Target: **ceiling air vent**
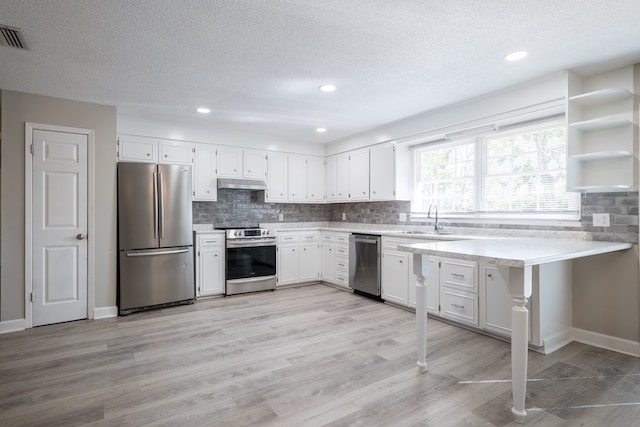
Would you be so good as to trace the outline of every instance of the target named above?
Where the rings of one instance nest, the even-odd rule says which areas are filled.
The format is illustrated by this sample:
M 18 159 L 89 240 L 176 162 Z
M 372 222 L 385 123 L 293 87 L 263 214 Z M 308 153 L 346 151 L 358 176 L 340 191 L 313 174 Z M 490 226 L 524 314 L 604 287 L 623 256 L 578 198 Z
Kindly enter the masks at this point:
M 0 25 L 0 45 L 4 46 L 11 47 L 28 50 L 28 47 L 25 40 L 24 36 L 19 28 L 15 28 L 3 25 Z

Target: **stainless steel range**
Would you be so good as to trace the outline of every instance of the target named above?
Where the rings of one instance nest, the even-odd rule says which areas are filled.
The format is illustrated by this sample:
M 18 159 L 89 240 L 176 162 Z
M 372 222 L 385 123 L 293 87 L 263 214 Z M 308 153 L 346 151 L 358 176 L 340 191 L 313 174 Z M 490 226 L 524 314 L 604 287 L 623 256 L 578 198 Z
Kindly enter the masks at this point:
M 266 290 L 275 289 L 276 285 L 276 237 L 270 234 L 269 229 L 253 228 L 235 228 L 226 230 L 226 294 L 231 295 Z

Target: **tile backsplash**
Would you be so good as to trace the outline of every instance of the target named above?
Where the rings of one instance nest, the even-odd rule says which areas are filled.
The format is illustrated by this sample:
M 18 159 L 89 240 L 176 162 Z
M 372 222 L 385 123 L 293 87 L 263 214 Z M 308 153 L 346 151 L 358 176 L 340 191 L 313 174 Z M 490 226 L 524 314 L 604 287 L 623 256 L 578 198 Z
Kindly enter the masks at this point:
M 217 202 L 193 202 L 193 224 L 212 224 L 216 227 L 230 227 L 255 226 L 263 222 L 278 222 L 279 214 L 283 214 L 283 222 L 320 222 L 329 220 L 330 212 L 330 204 L 311 204 L 265 203 L 257 202 L 257 191 L 218 189 Z
M 278 223 L 279 214 L 283 214 L 283 222 L 343 222 L 377 224 L 416 225 L 431 225 L 432 221 L 428 220 L 423 222 L 410 221 L 410 201 L 370 202 L 320 204 L 259 203 L 257 199 L 257 192 L 245 190 L 218 190 L 218 202 L 193 202 L 193 224 L 213 224 L 217 227 L 246 226 L 254 226 L 260 223 Z M 615 241 L 638 243 L 638 192 L 622 192 L 618 193 L 590 193 L 581 195 L 582 213 L 582 227 L 529 226 L 502 224 L 472 224 L 454 223 L 441 218 L 441 223 L 446 226 L 482 228 L 582 231 L 591 232 L 594 240 Z M 593 227 L 593 213 L 610 213 L 611 227 Z M 399 213 L 407 213 L 407 221 L 402 223 L 399 219 Z

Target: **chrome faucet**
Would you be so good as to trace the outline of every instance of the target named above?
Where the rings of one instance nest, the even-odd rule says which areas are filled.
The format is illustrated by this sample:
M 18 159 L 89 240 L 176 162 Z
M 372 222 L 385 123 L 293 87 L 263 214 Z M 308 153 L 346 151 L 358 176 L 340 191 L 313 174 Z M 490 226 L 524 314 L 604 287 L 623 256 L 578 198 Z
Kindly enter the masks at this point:
M 434 208 L 435 214 L 435 220 L 434 227 L 434 231 L 437 232 L 441 229 L 438 224 L 438 212 L 437 205 L 433 204 L 430 204 L 428 210 L 427 214 L 427 218 L 431 219 L 431 214 L 432 208 Z

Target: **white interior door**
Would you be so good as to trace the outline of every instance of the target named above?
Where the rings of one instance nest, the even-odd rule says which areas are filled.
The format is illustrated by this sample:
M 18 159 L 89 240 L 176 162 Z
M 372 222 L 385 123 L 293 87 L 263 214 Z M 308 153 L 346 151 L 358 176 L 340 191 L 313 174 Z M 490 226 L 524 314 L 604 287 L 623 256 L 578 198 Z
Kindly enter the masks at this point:
M 35 326 L 87 318 L 87 217 L 87 187 L 88 139 L 87 135 L 33 129 L 32 137 L 33 150 L 32 163 L 32 325 Z

